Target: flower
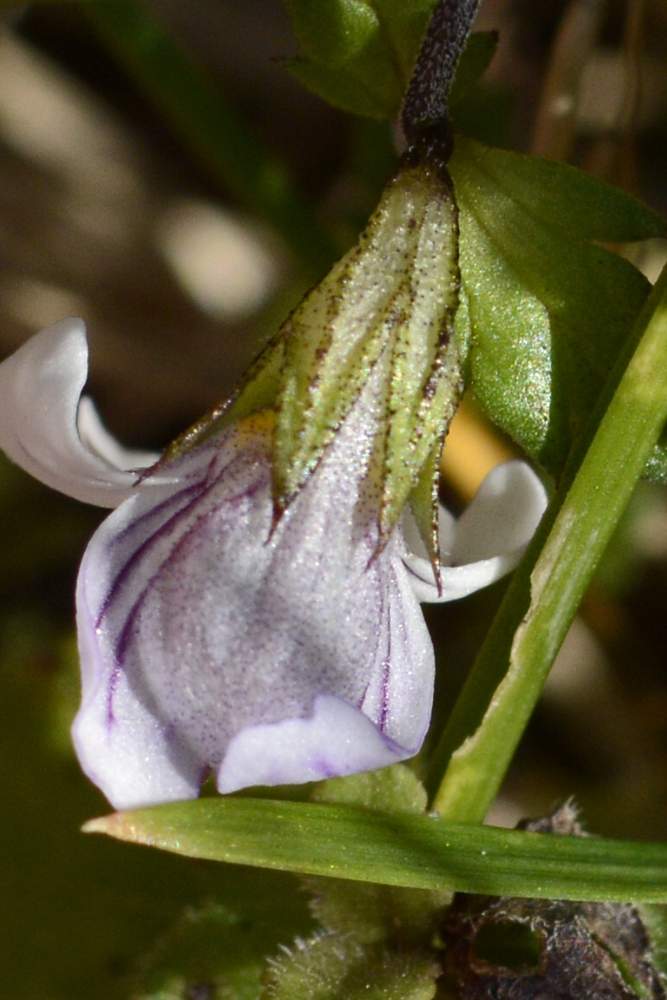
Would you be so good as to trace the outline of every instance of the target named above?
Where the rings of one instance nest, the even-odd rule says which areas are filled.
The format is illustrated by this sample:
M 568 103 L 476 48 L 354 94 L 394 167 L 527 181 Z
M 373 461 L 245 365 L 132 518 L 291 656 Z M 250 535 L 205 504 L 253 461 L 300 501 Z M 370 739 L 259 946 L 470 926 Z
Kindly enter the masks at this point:
M 83 501 L 116 508 L 101 524 L 85 551 L 77 586 L 77 619 L 83 682 L 83 702 L 73 726 L 74 743 L 83 768 L 117 809 L 194 796 L 210 772 L 222 793 L 257 784 L 296 783 L 380 767 L 417 753 L 429 723 L 433 682 L 433 650 L 418 601 L 457 599 L 497 579 L 514 566 L 545 509 L 544 488 L 525 463 L 511 462 L 494 470 L 459 521 L 442 510 L 443 587 L 441 595 L 409 514 L 386 541 L 379 535 L 373 442 L 383 429 L 376 378 L 371 377 L 324 453 L 319 464 L 276 526 L 272 498 L 272 413 L 264 410 L 232 424 L 190 449 L 150 469 L 157 456 L 122 450 L 104 430 L 89 399 L 79 399 L 88 374 L 84 323 L 71 319 L 37 334 L 0 366 L 0 446 L 10 458 L 47 484 Z

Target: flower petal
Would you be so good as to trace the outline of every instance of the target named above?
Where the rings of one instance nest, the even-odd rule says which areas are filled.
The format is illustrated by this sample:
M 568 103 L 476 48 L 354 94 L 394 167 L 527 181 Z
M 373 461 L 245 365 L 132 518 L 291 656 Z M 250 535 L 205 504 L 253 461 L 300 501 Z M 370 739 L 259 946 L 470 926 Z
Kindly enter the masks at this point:
M 332 695 L 321 695 L 315 699 L 312 716 L 246 727 L 231 740 L 218 772 L 217 785 L 220 792 L 227 793 L 252 785 L 297 784 L 379 768 L 402 760 L 407 755 L 393 745 L 359 709 Z
M 450 550 L 442 552 L 442 594 L 438 592 L 430 562 L 420 552 L 411 528 L 408 540 L 411 550 L 404 558 L 411 575 L 411 583 L 419 601 L 437 603 L 459 599 L 500 579 L 515 567 L 539 523 L 547 505 L 547 494 L 540 479 L 527 464 L 521 461 L 511 461 L 498 466 L 488 474 L 472 501 L 452 528 L 448 525 L 450 536 Z
M 105 428 L 91 398 L 83 395 L 80 399 L 77 417 L 77 428 L 81 442 L 89 451 L 103 460 L 110 468 L 134 473 L 138 470 L 148 469 L 160 459 L 160 453 L 147 450 L 129 449 L 121 445 Z M 136 480 L 135 474 L 132 479 Z
M 224 790 L 270 780 L 307 781 L 314 775 L 313 745 L 335 713 L 341 724 L 327 728 L 320 759 L 347 772 L 385 765 L 417 751 L 427 726 L 432 697 L 433 655 L 431 643 L 399 553 L 400 539 L 392 540 L 377 558 L 377 522 L 356 509 L 368 443 L 359 432 L 339 431 L 338 440 L 272 533 L 271 429 L 256 419 L 234 427 L 177 461 L 180 483 L 148 492 L 141 490 L 106 519 L 92 539 L 82 563 L 78 599 L 80 645 L 85 674 L 84 699 L 74 730 L 83 764 L 115 805 L 127 803 L 128 770 L 145 771 L 138 787 L 144 804 L 192 793 L 194 777 L 207 767 L 218 772 Z M 263 733 L 268 735 L 271 752 L 254 753 Z
M 396 559 L 397 565 L 392 569 L 382 656 L 378 657 L 359 707 L 332 695 L 320 695 L 315 698 L 311 715 L 307 718 L 289 719 L 274 724 L 249 726 L 240 731 L 230 742 L 218 772 L 217 786 L 220 792 L 228 793 L 250 785 L 295 784 L 381 768 L 413 756 L 421 746 L 429 723 L 433 688 L 433 655 L 431 642 L 419 607 L 411 592 L 406 572 Z
M 105 691 L 105 666 L 100 657 L 91 609 L 87 607 L 86 576 L 81 574 L 77 591 L 79 651 L 84 668 L 82 705 L 72 728 L 72 738 L 81 766 L 90 779 L 98 786 L 117 809 L 129 809 L 151 804 L 194 797 L 198 794 L 202 775 L 201 765 L 182 744 L 174 742 L 169 731 L 141 701 L 135 697 L 126 677 L 121 674 L 114 679 L 113 704 L 113 719 L 109 714 L 109 703 Z
M 79 424 L 79 404 L 88 369 L 88 353 L 84 323 L 77 319 L 68 319 L 36 334 L 0 365 L 0 447 L 15 463 L 46 484 L 79 500 L 101 506 L 114 507 L 133 492 L 137 477 L 125 464 L 139 457 L 141 466 L 153 456 L 126 452 L 116 446 L 103 428 L 91 404 L 87 403 Z
M 456 565 L 494 557 L 499 553 L 521 552 L 530 541 L 547 506 L 547 495 L 543 483 L 526 462 L 515 460 L 498 465 L 486 477 L 476 495 L 458 520 L 452 562 Z

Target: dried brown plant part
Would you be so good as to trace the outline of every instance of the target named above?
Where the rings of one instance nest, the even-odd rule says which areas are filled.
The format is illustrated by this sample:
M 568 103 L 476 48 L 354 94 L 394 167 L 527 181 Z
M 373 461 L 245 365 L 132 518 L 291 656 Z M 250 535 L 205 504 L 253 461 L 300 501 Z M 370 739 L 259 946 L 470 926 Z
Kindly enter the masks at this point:
M 588 903 L 457 894 L 445 917 L 442 934 L 445 947 L 445 979 L 448 986 L 460 1000 L 635 1000 L 663 1000 L 667 995 L 660 977 L 652 963 L 650 938 L 638 909 L 630 904 Z M 570 800 L 547 818 L 525 821 L 519 825 L 528 831 L 561 835 L 585 835 L 574 805 Z

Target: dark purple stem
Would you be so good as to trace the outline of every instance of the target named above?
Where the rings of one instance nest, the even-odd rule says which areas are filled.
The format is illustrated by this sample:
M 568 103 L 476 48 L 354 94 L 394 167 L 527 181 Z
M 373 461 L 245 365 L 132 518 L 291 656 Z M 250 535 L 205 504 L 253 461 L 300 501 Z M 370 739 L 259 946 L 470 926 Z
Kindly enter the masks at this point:
M 451 146 L 451 132 L 449 120 L 448 97 L 458 61 L 466 42 L 481 0 L 439 0 L 429 23 L 406 95 L 402 113 L 402 124 L 409 146 L 425 138 L 429 145 L 438 145 L 447 159 Z

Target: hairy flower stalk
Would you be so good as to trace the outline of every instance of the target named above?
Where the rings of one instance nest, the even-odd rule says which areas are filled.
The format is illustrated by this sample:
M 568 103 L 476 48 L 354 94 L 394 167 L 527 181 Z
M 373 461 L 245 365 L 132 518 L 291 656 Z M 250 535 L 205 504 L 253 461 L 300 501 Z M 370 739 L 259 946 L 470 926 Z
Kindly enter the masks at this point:
M 82 767 L 118 808 L 193 796 L 210 773 L 223 793 L 256 784 L 296 783 L 384 766 L 417 753 L 429 722 L 433 683 L 433 652 L 418 601 L 455 599 L 495 580 L 514 565 L 543 512 L 546 497 L 539 481 L 522 462 L 495 469 L 459 522 L 437 505 L 437 476 L 442 442 L 462 388 L 463 342 L 455 321 L 458 304 L 458 235 L 456 207 L 446 167 L 449 137 L 427 123 L 414 140 L 358 243 L 296 309 L 230 399 L 175 443 L 163 457 L 126 453 L 108 437 L 88 400 L 79 401 L 88 371 L 85 335 L 81 321 L 69 320 L 36 336 L 0 366 L 0 445 L 11 458 L 47 483 L 82 500 L 116 508 L 94 535 L 83 558 L 77 588 L 77 616 L 84 696 L 72 733 Z

